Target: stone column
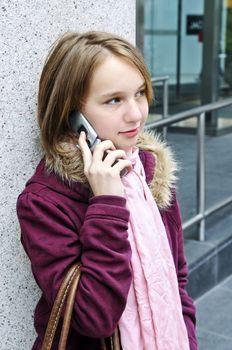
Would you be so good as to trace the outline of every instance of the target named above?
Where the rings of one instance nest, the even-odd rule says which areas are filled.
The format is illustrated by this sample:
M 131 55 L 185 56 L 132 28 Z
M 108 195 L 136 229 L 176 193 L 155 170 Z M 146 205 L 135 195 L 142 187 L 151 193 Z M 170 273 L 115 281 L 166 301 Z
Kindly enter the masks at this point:
M 68 30 L 84 31 L 89 30 L 104 30 L 116 33 L 135 43 L 135 36 L 136 0 L 97 0 L 93 1 L 87 0 L 51 0 L 47 1 L 39 0 L 13 1 L 1 1 L 0 12 L 0 107 L 1 129 L 0 141 L 1 151 L 0 181 L 1 195 L 1 221 L 0 232 L 1 236 L 0 253 L 0 298 L 1 302 L 0 313 L 0 349 L 9 350 L 30 350 L 35 337 L 32 314 L 40 294 L 39 290 L 32 276 L 29 262 L 21 247 L 19 226 L 17 221 L 15 205 L 17 197 L 23 188 L 27 179 L 31 176 L 41 155 L 38 146 L 38 131 L 36 117 L 36 99 L 39 77 L 44 60 L 51 45 L 58 35 Z

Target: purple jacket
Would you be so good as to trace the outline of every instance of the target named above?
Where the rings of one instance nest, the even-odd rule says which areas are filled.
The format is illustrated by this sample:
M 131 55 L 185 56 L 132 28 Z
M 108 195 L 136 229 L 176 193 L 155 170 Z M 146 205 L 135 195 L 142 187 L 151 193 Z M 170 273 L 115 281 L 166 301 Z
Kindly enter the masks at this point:
M 22 243 L 31 263 L 33 273 L 36 281 L 42 292 L 42 296 L 35 309 L 34 322 L 38 336 L 32 349 L 40 350 L 42 341 L 52 306 L 59 287 L 68 268 L 76 261 L 81 259 L 82 265 L 82 273 L 76 297 L 68 345 L 68 350 L 99 350 L 99 338 L 110 336 L 118 323 L 126 304 L 127 296 L 131 281 L 130 259 L 131 251 L 127 233 L 129 213 L 126 207 L 126 201 L 123 197 L 115 196 L 98 196 L 92 197 L 88 187 L 80 181 L 67 181 L 66 172 L 62 181 L 60 174 L 64 175 L 64 169 L 52 167 L 42 160 L 18 199 L 17 206 L 17 211 L 22 233 Z M 197 350 L 197 344 L 195 330 L 195 310 L 192 300 L 188 295 L 185 289 L 187 281 L 187 268 L 183 248 L 183 239 L 179 209 L 173 186 L 174 176 L 172 172 L 175 167 L 170 159 L 159 164 L 163 150 L 161 146 L 161 151 L 147 150 L 140 151 L 140 156 L 143 163 L 148 183 L 160 209 L 176 267 L 184 318 L 188 332 L 191 350 Z M 160 176 L 170 170 L 170 164 L 172 169 L 167 181 L 160 181 Z M 57 337 L 55 337 L 56 344 L 53 350 L 57 349 Z M 47 166 L 53 169 L 50 173 Z M 67 173 L 72 174 L 68 169 Z

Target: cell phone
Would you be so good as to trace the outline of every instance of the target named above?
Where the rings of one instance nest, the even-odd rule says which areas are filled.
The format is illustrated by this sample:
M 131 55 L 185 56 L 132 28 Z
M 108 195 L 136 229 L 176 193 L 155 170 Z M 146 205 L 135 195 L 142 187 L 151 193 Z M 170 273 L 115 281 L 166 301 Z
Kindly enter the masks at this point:
M 87 119 L 82 113 L 78 111 L 75 111 L 71 113 L 69 121 L 73 132 L 78 134 L 82 131 L 84 131 L 86 135 L 86 141 L 91 151 L 93 151 L 94 147 L 101 142 L 101 141 L 92 125 L 90 123 Z M 128 172 L 126 168 L 120 172 L 121 177 L 127 174 Z M 107 154 L 106 151 L 103 158 L 104 159 Z M 117 163 L 117 159 L 113 164 L 114 165 Z M 79 147 L 78 144 L 77 147 Z
M 94 148 L 94 147 L 101 142 L 95 130 L 88 120 L 87 119 L 82 113 L 78 111 L 75 111 L 71 113 L 70 118 L 70 124 L 72 129 L 74 133 L 80 134 L 81 131 L 84 131 L 86 135 L 86 141 L 92 152 Z

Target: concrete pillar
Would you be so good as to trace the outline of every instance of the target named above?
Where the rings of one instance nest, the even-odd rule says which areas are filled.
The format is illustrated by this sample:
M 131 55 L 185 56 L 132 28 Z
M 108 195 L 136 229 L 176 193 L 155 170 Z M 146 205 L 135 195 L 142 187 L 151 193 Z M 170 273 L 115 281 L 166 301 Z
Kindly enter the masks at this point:
M 39 77 L 45 57 L 52 42 L 62 33 L 68 30 L 84 31 L 89 30 L 104 30 L 116 33 L 135 43 L 135 36 L 136 0 L 97 0 L 93 1 L 87 0 L 77 1 L 61 0 L 51 0 L 47 1 L 39 0 L 21 0 L 19 1 L 2 1 L 0 8 L 0 109 L 1 129 L 0 133 L 1 160 L 0 173 L 1 203 L 0 207 L 1 221 L 0 232 L 1 236 L 0 251 L 0 298 L 1 302 L 0 311 L 0 349 L 9 350 L 30 350 L 35 336 L 33 326 L 32 313 L 38 299 L 40 292 L 32 277 L 28 260 L 21 247 L 19 226 L 16 218 L 15 205 L 17 197 L 23 188 L 26 181 L 33 172 L 40 157 L 37 135 L 36 108 L 36 97 Z

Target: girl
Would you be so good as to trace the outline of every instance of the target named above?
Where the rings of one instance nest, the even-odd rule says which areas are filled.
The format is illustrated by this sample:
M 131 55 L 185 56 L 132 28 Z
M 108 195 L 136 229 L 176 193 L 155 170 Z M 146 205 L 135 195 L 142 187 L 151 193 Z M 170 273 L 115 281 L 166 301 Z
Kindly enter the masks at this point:
M 40 349 L 53 302 L 66 272 L 75 261 L 82 260 L 81 278 L 76 295 L 74 310 L 68 344 L 68 350 L 100 350 L 100 338 L 110 336 L 118 325 L 122 350 L 197 350 L 195 330 L 195 310 L 191 299 L 185 290 L 187 270 L 184 254 L 180 215 L 174 188 L 176 166 L 169 150 L 156 138 L 142 131 L 148 115 L 148 106 L 152 99 L 152 88 L 150 78 L 142 57 L 136 48 L 122 38 L 104 32 L 88 32 L 83 34 L 77 33 L 67 33 L 54 44 L 43 69 L 40 81 L 38 101 L 38 118 L 44 155 L 35 172 L 18 199 L 17 211 L 22 233 L 22 242 L 31 262 L 32 270 L 42 294 L 35 310 L 35 327 L 38 335 L 32 350 Z M 96 131 L 101 141 L 91 152 L 84 131 L 77 135 L 71 128 L 70 115 L 80 110 Z

